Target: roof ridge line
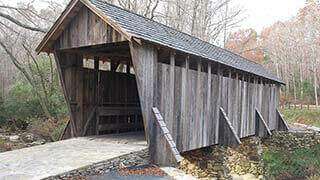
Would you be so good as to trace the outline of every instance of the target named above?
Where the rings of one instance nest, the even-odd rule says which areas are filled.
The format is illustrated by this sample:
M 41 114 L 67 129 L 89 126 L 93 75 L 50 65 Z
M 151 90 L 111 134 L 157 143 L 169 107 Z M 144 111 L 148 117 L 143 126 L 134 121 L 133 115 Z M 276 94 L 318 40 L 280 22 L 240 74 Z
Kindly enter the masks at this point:
M 98 1 L 109 5 L 122 10 L 129 12 L 131 14 L 136 15 L 147 20 L 157 23 L 159 25 L 164 26 L 178 32 L 186 35 L 192 38 L 195 38 L 203 42 L 215 47 L 220 48 L 218 49 L 226 51 L 232 54 L 240 57 L 244 60 L 250 63 L 253 63 L 258 65 L 263 66 L 263 65 L 254 61 L 250 60 L 247 58 L 241 55 L 231 51 L 231 50 L 226 49 L 211 43 L 207 41 L 201 39 L 201 38 L 194 36 L 190 34 L 174 28 L 164 24 L 156 21 L 152 19 L 145 17 L 139 14 L 126 9 L 110 3 L 104 0 L 95 0 L 93 1 Z

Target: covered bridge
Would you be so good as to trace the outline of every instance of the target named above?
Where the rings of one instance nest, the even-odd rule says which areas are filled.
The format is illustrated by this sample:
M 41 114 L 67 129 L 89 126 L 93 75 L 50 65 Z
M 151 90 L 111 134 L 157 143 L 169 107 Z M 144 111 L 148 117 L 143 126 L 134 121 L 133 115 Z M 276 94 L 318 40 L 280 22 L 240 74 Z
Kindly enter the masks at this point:
M 159 164 L 173 163 L 180 160 L 179 152 L 183 152 L 216 144 L 231 145 L 241 143 L 241 138 L 254 135 L 263 136 L 270 135 L 272 130 L 285 130 L 287 127 L 277 109 L 280 95 L 280 87 L 283 82 L 260 65 L 233 53 L 176 30 L 154 21 L 107 3 L 101 0 L 72 0 L 36 49 L 38 53 L 42 52 L 53 53 L 56 61 L 64 93 L 70 112 L 70 120 L 62 138 L 134 131 L 144 131 L 147 140 L 152 161 Z

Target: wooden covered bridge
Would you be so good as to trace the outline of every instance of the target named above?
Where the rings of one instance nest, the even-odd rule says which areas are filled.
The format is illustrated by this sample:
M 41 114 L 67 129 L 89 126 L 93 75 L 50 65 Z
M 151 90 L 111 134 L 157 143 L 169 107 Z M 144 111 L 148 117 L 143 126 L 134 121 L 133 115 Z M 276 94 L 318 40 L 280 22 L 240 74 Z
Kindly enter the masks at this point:
M 39 52 L 54 53 L 64 93 L 70 112 L 70 120 L 62 138 L 136 131 L 144 131 L 147 140 L 152 161 L 159 164 L 173 163 L 180 160 L 179 152 L 183 152 L 215 144 L 230 145 L 241 143 L 241 138 L 254 135 L 263 136 L 270 135 L 272 130 L 285 130 L 287 126 L 277 109 L 280 95 L 280 86 L 284 83 L 260 65 L 228 51 L 156 22 L 107 3 L 101 0 L 72 0 L 36 49 Z

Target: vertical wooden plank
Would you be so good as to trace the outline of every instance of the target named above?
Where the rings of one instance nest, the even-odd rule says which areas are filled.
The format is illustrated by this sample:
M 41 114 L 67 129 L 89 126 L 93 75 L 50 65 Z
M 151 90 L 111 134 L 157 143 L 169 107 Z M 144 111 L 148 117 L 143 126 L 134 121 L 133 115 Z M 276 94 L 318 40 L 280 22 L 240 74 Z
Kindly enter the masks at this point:
M 212 85 L 212 66 L 210 62 L 208 62 L 207 67 L 208 65 L 207 80 L 207 98 L 205 98 L 206 102 L 206 108 L 204 121 L 203 126 L 203 145 L 206 146 L 210 145 L 210 135 L 213 129 L 213 119 L 211 119 L 211 113 L 212 115 L 211 109 L 212 111 L 211 105 L 212 97 L 211 99 Z
M 221 87 L 223 79 L 221 72 L 221 67 L 219 63 L 217 73 L 218 78 L 217 76 L 217 87 L 218 87 L 216 95 L 217 97 L 217 104 L 215 110 L 215 124 L 216 122 L 215 131 L 215 143 L 217 144 L 219 140 L 218 137 L 219 139 L 219 124 L 220 114 L 221 100 L 222 89 Z
M 156 154 L 160 153 L 157 147 L 157 138 L 159 134 L 157 134 L 155 123 L 152 114 L 152 107 L 156 104 L 155 99 L 156 101 L 156 95 L 155 95 L 157 87 L 155 82 L 157 79 L 157 68 L 158 54 L 156 49 L 151 45 L 145 44 L 141 46 L 141 45 L 130 43 L 130 50 L 132 58 L 133 65 L 135 70 L 136 78 L 140 100 L 145 130 L 146 137 L 148 144 L 151 157 L 150 157 L 152 161 L 157 161 Z
M 212 144 L 216 144 L 216 134 L 217 129 L 218 119 L 217 109 L 219 97 L 219 90 L 218 92 L 219 86 L 219 78 L 218 74 L 211 74 L 212 80 L 211 91 L 211 95 L 212 99 L 210 103 L 211 105 L 210 122 L 211 125 L 209 137 L 209 143 Z
M 230 68 L 228 72 L 227 85 L 227 105 L 226 114 L 227 114 L 229 119 L 232 124 L 233 124 L 232 108 L 232 80 L 233 82 L 232 75 Z
M 168 99 L 167 99 L 169 103 L 168 116 L 169 119 L 166 121 L 169 121 L 171 126 L 169 130 L 172 130 L 170 131 L 171 133 L 173 138 L 176 139 L 177 135 L 177 130 L 176 132 L 177 123 L 174 114 L 174 101 L 175 83 L 175 54 L 174 52 L 170 52 L 170 68 L 169 85 L 168 92 L 169 90 L 169 95 Z
M 238 108 L 239 106 L 238 111 L 239 118 L 238 127 L 238 136 L 241 137 L 242 137 L 242 128 L 243 120 L 242 116 L 243 114 L 242 110 L 243 108 L 242 104 L 243 98 L 243 76 L 241 80 L 240 77 L 238 81 L 239 86 L 238 93 L 239 95 Z M 238 75 L 239 77 L 239 74 Z
M 197 108 L 196 104 L 197 98 L 197 71 L 191 70 L 189 70 L 188 78 L 190 83 L 189 86 L 189 92 L 188 96 L 190 97 L 188 105 L 189 111 L 189 123 L 190 123 L 189 127 L 188 148 L 189 150 L 194 149 L 196 148 L 195 144 L 196 144 L 197 137 L 196 132 L 197 134 L 197 118 L 196 120 L 197 113 Z
M 196 133 L 194 135 L 193 147 L 195 147 L 196 148 L 201 146 L 200 142 L 201 143 L 202 142 L 201 135 L 203 130 L 202 129 L 202 119 L 201 115 L 202 103 L 203 103 L 202 98 L 203 97 L 201 91 L 202 87 L 201 86 L 201 73 L 202 65 L 200 59 L 197 63 L 197 76 L 196 93 L 196 104 L 195 109 L 196 107 L 195 125 L 195 131 Z
M 247 83 L 245 81 L 245 75 L 243 75 L 243 80 L 242 78 L 243 83 L 242 92 L 242 119 L 241 117 L 242 121 L 242 126 L 241 131 L 242 129 L 242 136 L 240 137 L 244 137 L 246 135 L 246 131 L 247 117 Z
M 188 133 L 189 135 L 189 130 L 190 126 L 189 121 L 189 110 L 188 106 L 189 102 L 189 82 L 188 78 L 189 70 L 189 57 L 186 57 L 182 70 L 181 81 L 181 115 L 182 137 L 182 150 L 185 151 L 188 149 L 188 144 L 189 138 Z
M 239 126 L 239 121 L 238 123 L 239 119 L 239 77 L 237 72 L 236 75 L 234 82 L 233 94 L 234 98 L 233 103 L 234 108 L 233 109 L 233 123 L 235 130 L 238 136 L 239 134 L 239 130 L 238 132 Z
M 182 68 L 177 66 L 175 66 L 175 79 L 174 98 L 174 118 L 176 122 L 176 126 L 175 129 L 176 133 L 176 137 L 175 141 L 178 149 L 180 152 L 182 149 L 182 132 L 183 134 L 182 124 L 183 124 L 181 116 L 181 100 L 182 96 L 181 89 Z

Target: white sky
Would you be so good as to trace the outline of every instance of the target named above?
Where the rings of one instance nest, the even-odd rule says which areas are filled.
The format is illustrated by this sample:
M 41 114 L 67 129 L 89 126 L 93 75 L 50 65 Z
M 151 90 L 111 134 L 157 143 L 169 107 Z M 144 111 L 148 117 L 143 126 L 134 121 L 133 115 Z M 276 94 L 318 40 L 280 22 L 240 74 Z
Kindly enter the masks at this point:
M 238 4 L 246 10 L 245 13 L 246 19 L 242 22 L 241 27 L 244 28 L 249 28 L 253 27 L 255 29 L 259 32 L 265 27 L 269 26 L 278 21 L 282 21 L 287 20 L 294 16 L 298 13 L 299 9 L 303 7 L 305 3 L 305 0 L 234 0 L 234 2 Z
M 269 26 L 278 21 L 288 20 L 289 19 L 297 14 L 298 10 L 304 6 L 305 0 L 233 0 L 234 3 L 245 9 L 245 15 L 246 19 L 241 23 L 240 28 L 254 28 L 259 32 L 265 27 Z M 3 3 L 13 5 L 17 3 L 25 0 L 0 0 L 0 2 L 5 2 Z M 36 0 L 39 2 L 42 0 Z

